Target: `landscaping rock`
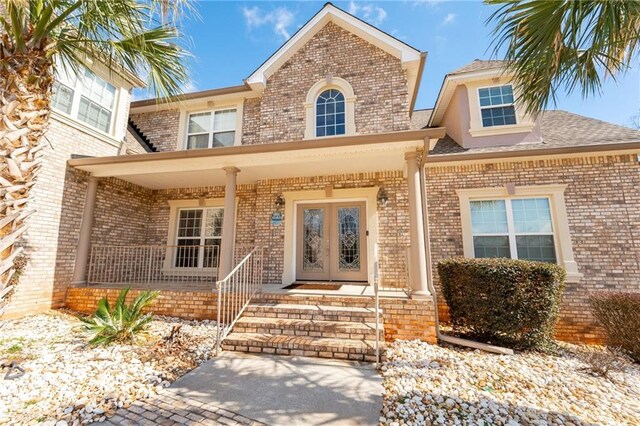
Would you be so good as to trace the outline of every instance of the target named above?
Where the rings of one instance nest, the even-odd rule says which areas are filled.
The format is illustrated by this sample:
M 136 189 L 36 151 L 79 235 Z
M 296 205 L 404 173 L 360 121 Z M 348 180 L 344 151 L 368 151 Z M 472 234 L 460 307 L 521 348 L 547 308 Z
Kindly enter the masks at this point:
M 73 425 L 102 422 L 119 408 L 131 405 L 135 400 L 151 397 L 182 375 L 212 356 L 216 334 L 215 321 L 190 321 L 167 317 L 155 317 L 146 335 L 134 344 L 115 344 L 104 347 L 87 346 L 87 337 L 79 320 L 69 313 L 56 311 L 5 322 L 0 332 L 0 361 L 16 359 L 27 372 L 17 380 L 2 380 L 4 373 L 0 376 L 0 424 L 27 425 L 40 423 L 54 425 Z M 175 325 L 182 325 L 172 340 L 167 339 Z
M 431 345 L 417 341 L 397 341 L 387 349 L 387 361 L 381 367 L 384 378 L 384 405 L 380 421 L 381 425 L 506 425 L 640 425 L 640 366 L 617 354 L 608 354 L 603 348 L 561 344 L 558 356 L 535 353 L 519 353 L 511 356 L 490 354 L 474 350 Z M 607 378 L 594 374 L 594 366 L 590 364 L 594 352 L 598 353 L 598 362 L 609 362 L 617 367 L 609 373 Z

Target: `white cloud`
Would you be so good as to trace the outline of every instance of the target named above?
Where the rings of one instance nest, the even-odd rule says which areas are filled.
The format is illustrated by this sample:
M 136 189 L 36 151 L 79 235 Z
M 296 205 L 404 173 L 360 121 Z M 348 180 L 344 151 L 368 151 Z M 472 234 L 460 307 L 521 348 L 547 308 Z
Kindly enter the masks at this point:
M 446 25 L 451 24 L 456 20 L 457 16 L 455 13 L 448 13 L 443 20 L 441 24 L 442 25 Z
M 358 4 L 354 1 L 350 1 L 348 11 L 350 14 L 358 16 L 364 20 L 375 26 L 380 25 L 387 17 L 387 13 L 385 9 L 381 7 L 370 4 L 366 4 L 362 5 Z
M 270 25 L 275 33 L 286 39 L 290 38 L 290 33 L 288 29 L 293 23 L 294 19 L 294 14 L 285 7 L 281 7 L 269 12 L 264 11 L 257 6 L 250 8 L 243 7 L 243 14 L 248 28 L 251 29 L 265 25 Z

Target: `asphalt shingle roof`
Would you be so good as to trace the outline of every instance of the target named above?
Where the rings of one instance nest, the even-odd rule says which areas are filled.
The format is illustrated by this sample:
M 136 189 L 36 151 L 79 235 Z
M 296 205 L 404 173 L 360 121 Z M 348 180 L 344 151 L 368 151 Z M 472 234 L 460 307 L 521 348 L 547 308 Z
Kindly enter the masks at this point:
M 540 118 L 540 123 L 542 138 L 542 142 L 536 143 L 524 143 L 506 146 L 483 147 L 467 149 L 460 146 L 448 135 L 437 142 L 434 149 L 430 151 L 430 156 L 454 156 L 460 154 L 505 152 L 534 151 L 539 149 L 588 146 L 630 142 L 640 142 L 640 131 L 560 110 L 547 110 Z
M 503 67 L 506 61 L 500 60 L 485 60 L 475 59 L 474 61 L 462 67 L 455 70 L 448 75 L 450 75 L 483 70 Z
M 412 130 L 422 129 L 428 126 L 429 120 L 434 109 L 422 109 L 420 110 L 414 110 L 411 117 L 411 121 L 410 125 Z

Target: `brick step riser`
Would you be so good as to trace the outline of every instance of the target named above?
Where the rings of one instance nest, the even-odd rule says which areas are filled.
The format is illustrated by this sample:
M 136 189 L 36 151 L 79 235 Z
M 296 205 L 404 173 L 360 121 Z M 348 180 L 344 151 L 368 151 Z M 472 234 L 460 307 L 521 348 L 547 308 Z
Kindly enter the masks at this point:
M 366 298 L 360 297 L 356 298 L 352 297 L 348 298 L 335 296 L 303 296 L 305 297 L 286 295 L 279 295 L 271 294 L 269 295 L 258 295 L 252 298 L 252 303 L 270 303 L 274 302 L 295 304 L 314 305 L 318 305 L 344 307 L 374 308 L 375 304 L 372 298 Z
M 261 308 L 257 309 L 251 309 L 248 307 L 243 316 L 254 317 L 276 318 L 289 319 L 295 319 L 321 321 L 355 322 L 361 323 L 366 322 L 368 323 L 375 322 L 375 315 L 370 313 L 350 313 L 349 315 L 341 314 L 331 314 L 309 313 L 309 311 L 299 312 L 292 311 L 281 309 L 265 309 Z
M 309 346 L 302 346 L 295 348 L 289 348 L 276 345 L 270 345 L 265 347 L 252 345 L 246 345 L 246 342 L 241 342 L 225 341 L 222 346 L 223 350 L 250 353 L 259 353 L 294 356 L 302 356 L 357 361 L 376 362 L 375 349 L 363 351 L 345 352 L 347 351 L 337 351 L 332 348 L 322 350 Z M 381 356 L 385 352 L 381 350 Z
M 307 330 L 291 327 L 261 327 L 237 325 L 233 328 L 233 332 L 244 333 L 261 333 L 275 335 L 300 336 L 303 337 L 316 337 L 335 338 L 355 340 L 370 340 L 375 339 L 375 330 L 365 330 L 357 329 L 351 330 L 329 331 L 320 329 L 312 330 Z M 384 335 L 384 331 L 381 327 L 380 332 L 381 340 Z

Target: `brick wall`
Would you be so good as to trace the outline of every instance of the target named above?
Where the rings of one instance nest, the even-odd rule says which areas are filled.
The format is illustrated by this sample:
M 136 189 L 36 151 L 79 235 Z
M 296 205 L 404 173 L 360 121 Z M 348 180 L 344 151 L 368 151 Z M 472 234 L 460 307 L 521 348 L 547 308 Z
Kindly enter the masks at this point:
M 435 266 L 440 259 L 463 255 L 462 236 L 459 203 L 455 190 L 466 188 L 501 187 L 511 181 L 518 186 L 556 184 L 568 184 L 565 194 L 568 219 L 575 258 L 579 270 L 584 276 L 578 283 L 567 283 L 563 298 L 557 332 L 558 338 L 571 341 L 601 342 L 603 335 L 590 313 L 587 298 L 590 292 L 601 290 L 640 290 L 640 194 L 640 169 L 636 157 L 632 155 L 556 159 L 477 165 L 443 166 L 427 166 L 427 187 L 431 241 L 436 285 L 439 289 Z M 444 301 L 440 293 L 439 306 L 446 312 Z
M 259 181 L 253 185 L 239 185 L 236 192 L 238 200 L 236 219 L 235 244 L 241 246 L 263 246 L 269 255 L 265 259 L 263 279 L 265 283 L 281 283 L 284 265 L 284 222 L 277 227 L 270 223 L 276 197 L 284 191 L 320 190 L 330 185 L 337 189 L 383 186 L 389 198 L 387 206 L 378 206 L 378 232 L 381 255 L 388 249 L 395 250 L 380 263 L 384 287 L 403 287 L 407 284 L 404 263 L 404 252 L 395 248 L 409 245 L 409 230 L 408 203 L 406 181 L 401 172 L 378 172 L 305 178 L 278 179 Z M 223 186 L 172 189 L 151 191 L 117 179 L 110 179 L 100 182 L 96 205 L 96 209 L 92 239 L 92 244 L 139 244 L 166 245 L 170 224 L 170 211 L 169 200 L 196 200 L 200 198 L 224 198 Z
M 32 192 L 34 213 L 28 220 L 29 228 L 21 243 L 25 248 L 29 261 L 20 279 L 20 283 L 5 317 L 14 317 L 63 305 L 65 290 L 71 280 L 79 227 L 86 189 L 86 176 L 76 174 L 66 167 L 66 161 L 74 154 L 94 156 L 117 155 L 119 148 L 118 143 L 111 144 L 63 123 L 53 118 L 46 138 L 51 142 L 46 146 L 42 170 Z
M 129 117 L 159 151 L 176 151 L 177 147 L 179 122 L 180 118 L 180 111 L 177 109 L 162 110 L 142 113 L 131 113 Z
M 163 290 L 155 300 L 149 310 L 158 315 L 164 315 L 192 319 L 216 319 L 217 311 L 217 293 L 210 291 L 173 291 Z M 66 296 L 66 307 L 77 312 L 88 314 L 94 313 L 99 300 L 106 297 L 112 305 L 119 294 L 119 289 L 110 289 L 79 287 L 77 288 L 68 288 Z M 126 300 L 128 304 L 144 290 L 131 289 Z
M 259 138 L 250 136 L 255 132 L 254 118 L 247 114 L 254 114 L 255 104 L 244 112 L 248 130 L 247 139 L 242 143 L 269 143 L 304 139 L 305 113 L 303 106 L 310 88 L 328 75 L 345 79 L 352 86 L 357 97 L 355 108 L 356 131 L 361 134 L 369 134 L 404 130 L 408 130 L 410 125 L 407 77 L 398 59 L 332 23 L 328 23 L 268 79 L 260 107 Z
M 332 23 L 328 23 L 269 78 L 262 97 L 245 100 L 243 108 L 242 144 L 271 143 L 304 139 L 305 113 L 303 104 L 311 87 L 329 75 L 345 79 L 353 88 L 356 96 L 355 111 L 356 133 L 369 134 L 406 130 L 410 128 L 410 103 L 406 73 L 402 68 L 400 60 Z M 180 112 L 175 109 L 133 114 L 129 116 L 160 151 L 172 151 L 177 149 L 178 132 Z

